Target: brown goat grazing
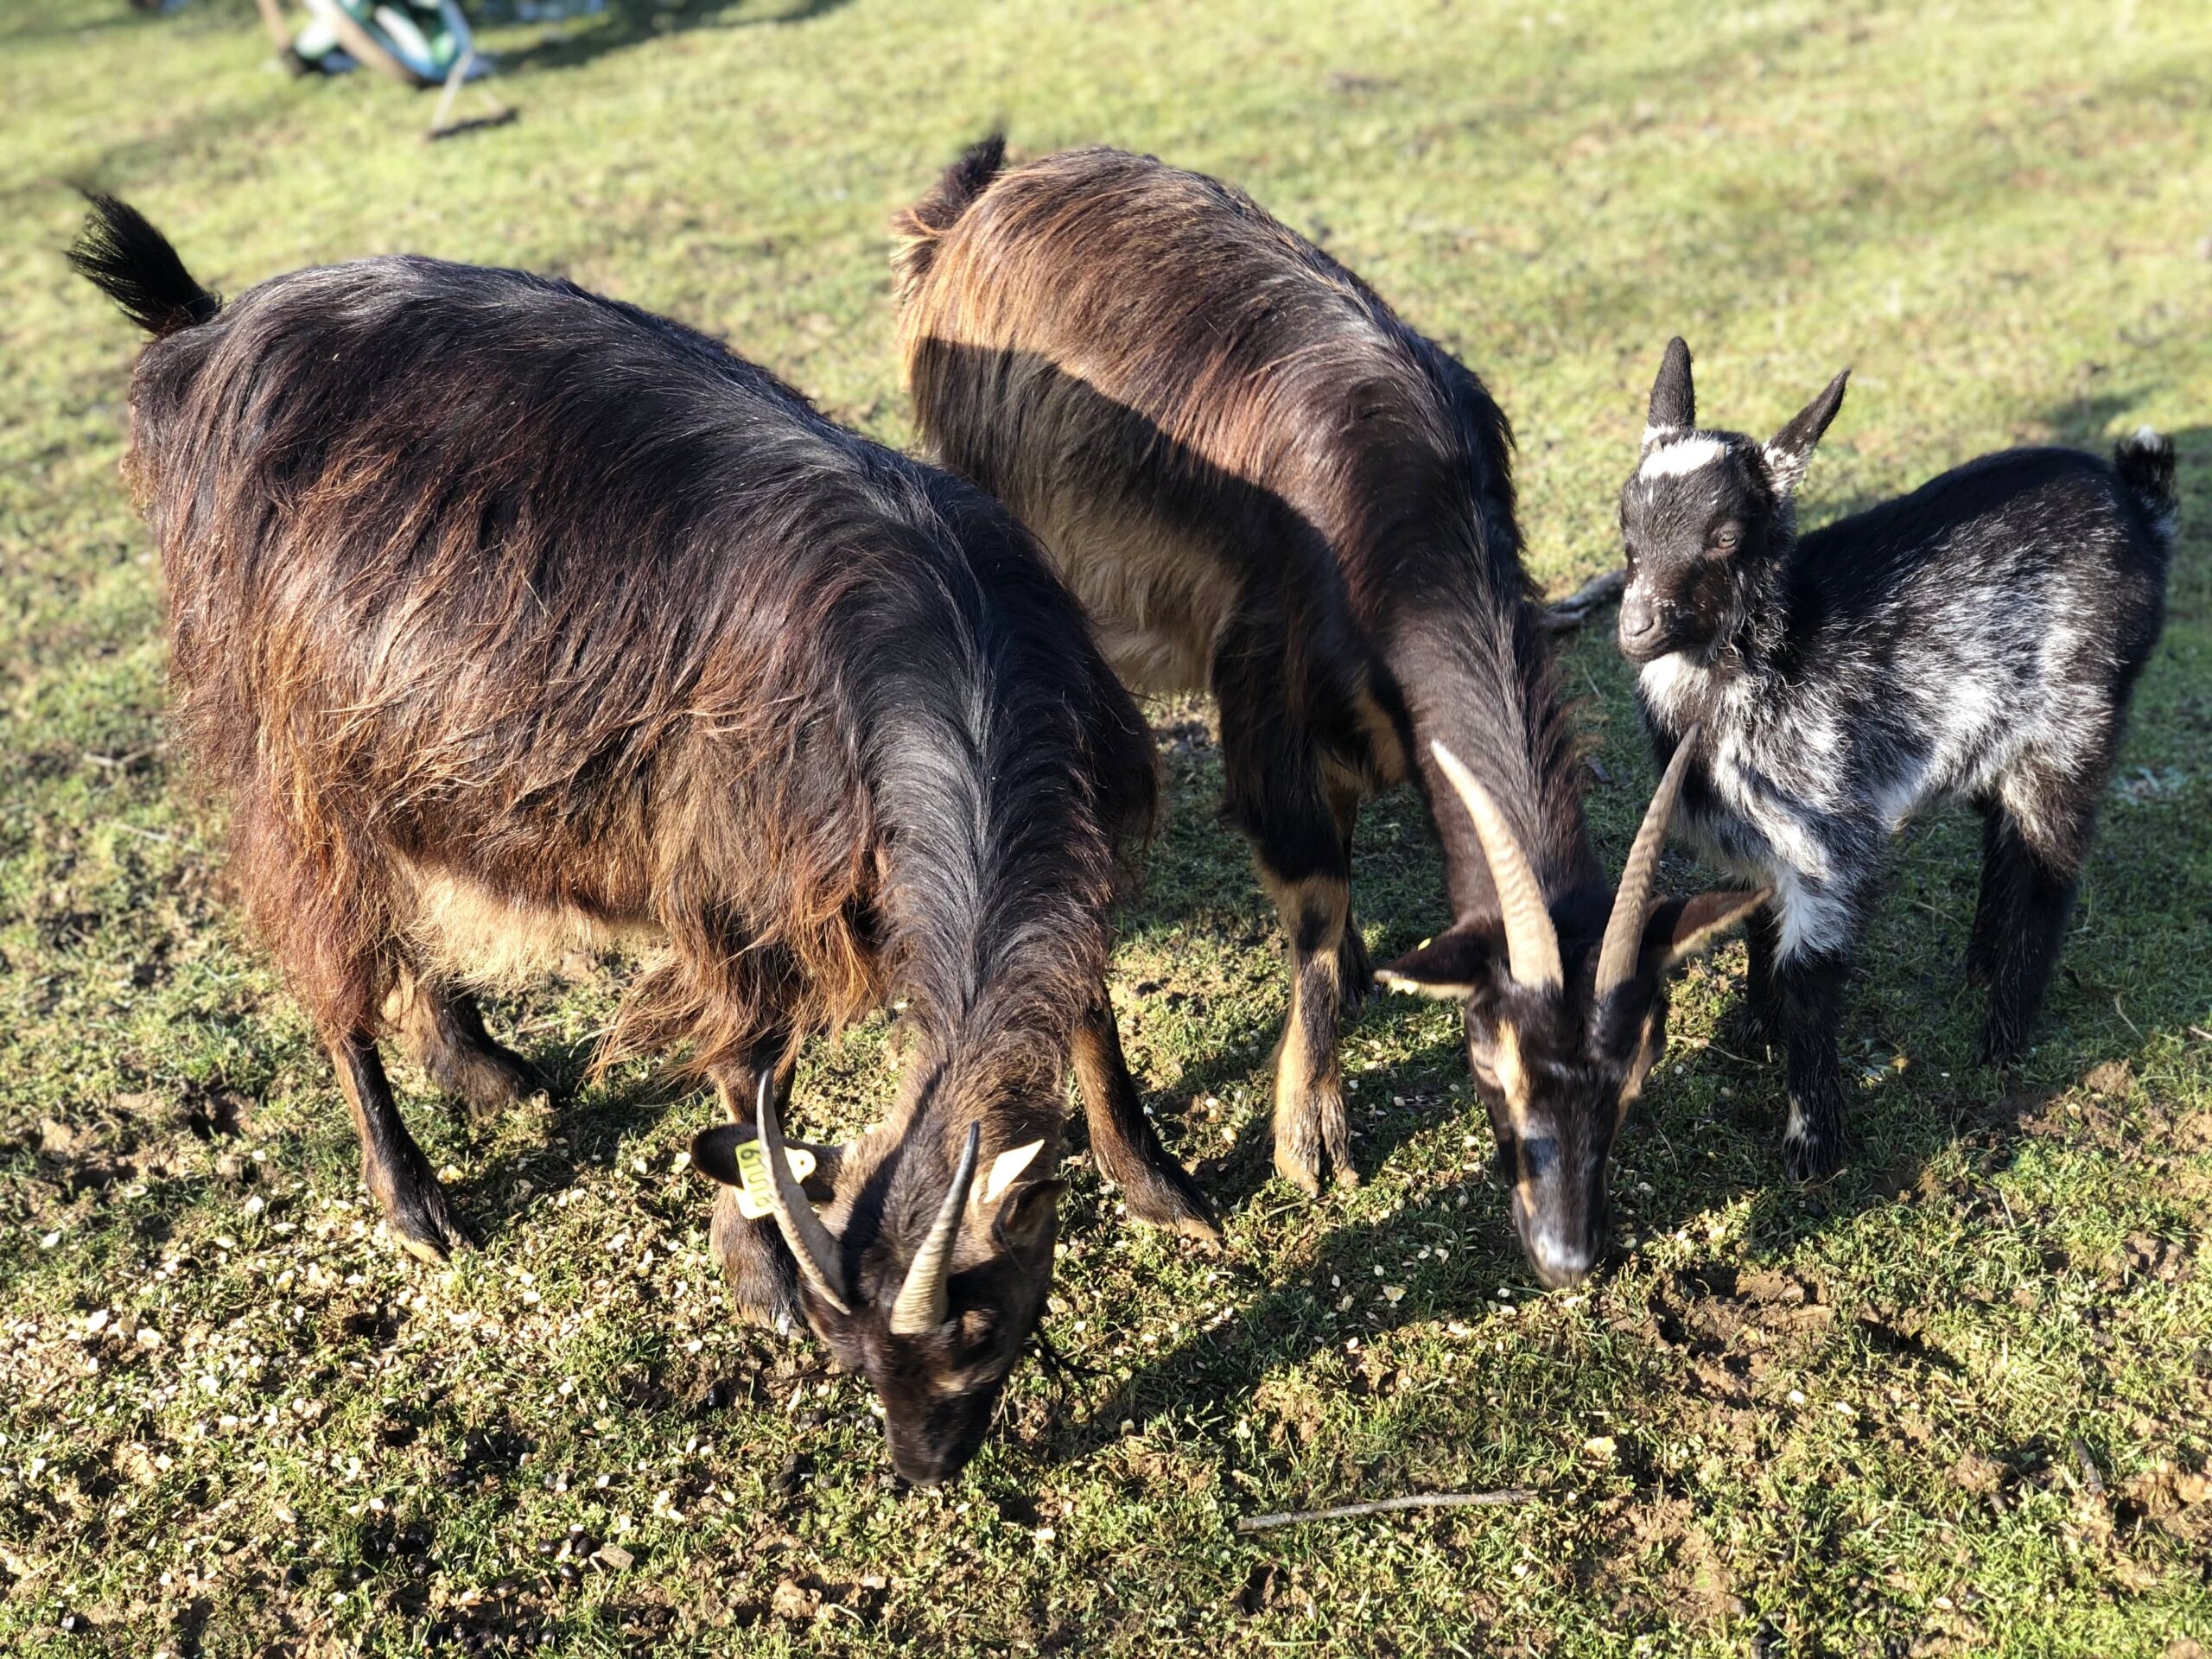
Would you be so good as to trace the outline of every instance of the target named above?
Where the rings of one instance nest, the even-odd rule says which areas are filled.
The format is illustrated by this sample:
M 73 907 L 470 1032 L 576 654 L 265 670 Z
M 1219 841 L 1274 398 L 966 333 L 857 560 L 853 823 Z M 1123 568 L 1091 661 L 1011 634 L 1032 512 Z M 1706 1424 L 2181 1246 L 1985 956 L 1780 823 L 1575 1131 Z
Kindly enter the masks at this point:
M 1040 1314 L 1051 1273 L 1065 1079 L 1073 1054 L 1101 1162 L 1144 1218 L 1204 1231 L 1205 1201 L 1154 1138 L 1121 1062 L 1103 982 L 1117 847 L 1150 824 L 1156 786 L 1144 724 L 1024 531 L 972 486 L 838 429 L 776 378 L 681 326 L 550 279 L 407 257 L 281 276 L 221 306 L 137 213 L 98 198 L 74 263 L 156 335 L 133 377 L 131 476 L 158 535 L 168 592 L 175 717 L 197 765 L 230 805 L 232 863 L 247 911 L 321 1031 L 355 1120 L 367 1184 L 403 1246 L 436 1260 L 467 1237 L 397 1109 L 377 1040 L 396 1032 L 441 1083 L 489 1109 L 531 1086 L 528 1068 L 489 1039 L 467 988 L 486 963 L 623 935 L 661 936 L 670 948 L 630 990 L 605 1057 L 684 1043 L 734 1124 L 698 1141 L 702 1169 L 731 1184 L 752 1124 L 779 1152 L 773 1111 L 805 1037 L 905 997 L 902 1084 L 885 1124 L 815 1171 L 823 1215 L 786 1192 L 751 1224 L 723 1192 L 715 1236 L 746 1312 L 774 1321 L 798 1312 L 882 1394 L 894 1462 L 911 1480 L 941 1479 L 970 1457 Z M 957 1175 L 964 1155 L 994 1173 L 979 1192 Z
M 1384 983 L 1463 1001 L 1471 1059 L 1514 1191 L 1513 1220 L 1538 1274 L 1552 1284 L 1581 1278 L 1603 1239 L 1605 1160 L 1621 1118 L 1663 1044 L 1665 968 L 1757 901 L 1726 893 L 1646 909 L 1653 846 L 1644 836 L 1616 902 L 1591 848 L 1580 802 L 1577 762 L 1521 564 L 1506 420 L 1472 373 L 1405 324 L 1357 277 L 1223 183 L 1110 149 L 1073 150 L 1007 169 L 995 137 L 972 149 L 895 226 L 904 364 L 923 433 L 938 459 L 990 490 L 1024 519 L 1089 612 L 1109 659 L 1133 685 L 1212 690 L 1219 706 L 1229 811 L 1249 837 L 1290 940 L 1293 995 L 1275 1076 L 1275 1165 L 1306 1191 L 1354 1179 L 1336 1052 L 1339 1010 L 1369 977 L 1348 893 L 1354 819 L 1361 799 L 1410 776 L 1433 802 L 1448 782 L 1469 810 L 1437 817 L 1455 923 L 1443 936 L 1382 971 Z

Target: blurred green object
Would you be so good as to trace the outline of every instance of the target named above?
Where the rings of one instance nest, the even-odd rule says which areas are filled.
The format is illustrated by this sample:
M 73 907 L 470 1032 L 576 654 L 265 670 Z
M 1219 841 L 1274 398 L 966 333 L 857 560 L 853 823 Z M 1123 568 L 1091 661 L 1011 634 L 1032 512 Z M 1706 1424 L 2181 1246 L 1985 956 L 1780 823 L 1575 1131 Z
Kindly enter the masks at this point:
M 445 80 L 459 68 L 465 79 L 477 72 L 471 30 L 455 0 L 304 0 L 310 20 L 295 34 L 286 29 L 276 0 L 258 0 L 270 32 L 295 68 L 302 73 L 341 73 L 361 63 L 414 86 L 434 86 Z

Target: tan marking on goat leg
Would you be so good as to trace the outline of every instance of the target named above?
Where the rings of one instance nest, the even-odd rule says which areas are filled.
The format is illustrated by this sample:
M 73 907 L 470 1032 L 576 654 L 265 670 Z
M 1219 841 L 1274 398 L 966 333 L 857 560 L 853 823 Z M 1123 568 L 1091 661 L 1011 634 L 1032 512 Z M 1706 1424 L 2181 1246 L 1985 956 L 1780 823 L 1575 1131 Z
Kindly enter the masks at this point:
M 1338 1023 L 1342 995 L 1339 950 L 1350 906 L 1349 884 L 1341 878 L 1324 874 L 1287 884 L 1263 875 L 1290 939 L 1291 1005 L 1277 1056 L 1274 1103 L 1275 1167 L 1309 1195 L 1318 1195 L 1325 1158 L 1338 1185 L 1357 1186 L 1359 1178 L 1352 1163 L 1338 1060 Z M 1301 949 L 1301 938 L 1313 935 L 1312 949 Z

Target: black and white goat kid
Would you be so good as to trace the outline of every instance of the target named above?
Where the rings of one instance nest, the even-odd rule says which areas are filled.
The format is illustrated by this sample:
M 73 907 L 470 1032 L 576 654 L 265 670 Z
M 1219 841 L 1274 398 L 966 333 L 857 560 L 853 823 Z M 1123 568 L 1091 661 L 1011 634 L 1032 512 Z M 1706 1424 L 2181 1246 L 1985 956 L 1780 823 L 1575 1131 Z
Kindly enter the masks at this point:
M 1793 495 L 1845 392 L 1847 370 L 1769 442 L 1696 426 L 1688 348 L 1671 340 L 1652 393 L 1639 466 L 1620 494 L 1629 575 L 1618 632 L 1622 652 L 1639 668 L 1638 700 L 1662 763 L 1685 741 L 1693 751 L 1679 821 L 1702 853 L 1774 891 L 1749 927 L 1751 1030 L 1786 1050 L 1789 1106 L 1785 1160 L 1796 1179 L 1823 1179 L 1844 1162 L 1843 1097 L 1836 1044 L 1845 987 L 1878 881 L 1885 843 L 1916 810 L 1938 798 L 1970 800 L 1984 816 L 1984 867 L 1967 964 L 1992 993 L 1981 1049 L 1993 1062 L 2018 1052 L 2046 988 L 2134 683 L 2158 636 L 2176 510 L 2171 443 L 2146 430 L 2120 442 L 2112 461 L 2059 448 L 1988 454 L 1897 499 L 1799 537 Z

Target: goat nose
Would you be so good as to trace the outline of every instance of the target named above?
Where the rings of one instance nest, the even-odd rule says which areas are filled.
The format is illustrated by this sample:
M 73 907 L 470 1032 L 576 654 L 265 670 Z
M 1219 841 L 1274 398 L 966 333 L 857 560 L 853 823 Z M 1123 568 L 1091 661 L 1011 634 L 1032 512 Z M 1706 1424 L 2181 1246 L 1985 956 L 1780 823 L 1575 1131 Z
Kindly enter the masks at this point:
M 1619 630 L 1624 638 L 1634 639 L 1647 635 L 1656 626 L 1657 619 L 1656 607 L 1640 598 L 1632 597 L 1624 600 L 1619 616 Z
M 1593 1263 L 1586 1252 L 1560 1250 L 1541 1254 L 1532 1262 L 1541 1283 L 1548 1289 L 1564 1289 L 1580 1284 L 1589 1276 Z

